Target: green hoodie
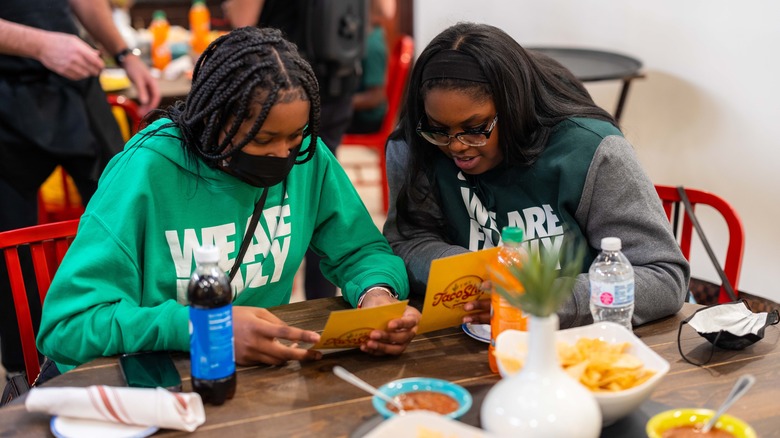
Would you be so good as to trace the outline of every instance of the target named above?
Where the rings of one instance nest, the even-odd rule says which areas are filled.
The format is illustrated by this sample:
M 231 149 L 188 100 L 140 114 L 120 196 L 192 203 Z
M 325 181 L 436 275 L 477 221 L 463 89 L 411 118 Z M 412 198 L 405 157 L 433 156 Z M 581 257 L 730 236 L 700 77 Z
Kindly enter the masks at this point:
M 221 250 L 220 268 L 231 270 L 255 204 L 263 191 L 187 155 L 179 139 L 181 131 L 170 127 L 142 141 L 142 136 L 170 121 L 163 118 L 136 135 L 107 167 L 79 225 L 77 236 L 58 270 L 46 297 L 37 342 L 41 352 L 55 361 L 62 372 L 97 357 L 148 350 L 189 350 L 187 284 L 195 265 L 193 251 L 199 245 L 215 243 Z M 235 305 L 265 308 L 289 303 L 294 277 L 309 245 L 324 256 L 321 267 L 325 276 L 341 288 L 346 300 L 354 306 L 362 291 L 381 282 L 394 288 L 402 299 L 408 295 L 408 280 L 403 261 L 393 254 L 337 160 L 321 142 L 312 159 L 294 166 L 286 180 L 286 197 L 281 183 L 270 188 L 264 209 L 239 271 L 232 282 Z

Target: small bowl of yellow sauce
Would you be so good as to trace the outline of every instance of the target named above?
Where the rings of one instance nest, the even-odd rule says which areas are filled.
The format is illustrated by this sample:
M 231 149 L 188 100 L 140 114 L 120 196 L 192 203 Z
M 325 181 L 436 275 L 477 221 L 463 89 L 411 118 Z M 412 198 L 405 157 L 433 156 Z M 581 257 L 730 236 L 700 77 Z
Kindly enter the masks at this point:
M 725 414 L 720 417 L 714 427 L 706 435 L 699 430 L 716 413 L 711 409 L 674 409 L 659 413 L 651 418 L 646 425 L 646 432 L 649 438 L 758 438 L 755 430 L 745 422 L 735 417 Z

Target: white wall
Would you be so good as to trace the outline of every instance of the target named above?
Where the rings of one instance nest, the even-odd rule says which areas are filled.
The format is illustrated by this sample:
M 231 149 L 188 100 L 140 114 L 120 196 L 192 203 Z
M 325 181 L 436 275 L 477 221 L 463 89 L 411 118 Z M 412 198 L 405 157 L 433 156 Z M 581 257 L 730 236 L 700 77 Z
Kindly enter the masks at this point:
M 523 45 L 580 47 L 615 51 L 633 56 L 643 61 L 646 78 L 633 81 L 621 121 L 623 131 L 635 147 L 642 162 L 654 183 L 694 187 L 718 194 L 731 203 L 740 214 L 745 228 L 746 243 L 739 289 L 780 302 L 779 261 L 780 225 L 774 223 L 780 216 L 780 143 L 776 129 L 780 122 L 780 45 L 780 2 L 769 0 L 661 0 L 649 1 L 627 0 L 416 0 L 414 13 L 416 43 L 419 51 L 442 29 L 459 21 L 485 22 L 503 28 Z M 726 227 L 713 212 L 702 208 L 700 219 L 717 254 L 723 260 L 727 240 Z M 598 105 L 612 111 L 618 96 L 619 82 L 586 83 Z M 693 248 L 692 267 L 694 276 L 721 283 L 701 246 Z

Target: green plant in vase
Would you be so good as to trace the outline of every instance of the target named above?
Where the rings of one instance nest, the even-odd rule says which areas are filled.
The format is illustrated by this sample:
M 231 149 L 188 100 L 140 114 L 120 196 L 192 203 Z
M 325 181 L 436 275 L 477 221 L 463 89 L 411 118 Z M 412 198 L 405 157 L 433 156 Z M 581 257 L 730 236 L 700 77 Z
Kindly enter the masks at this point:
M 575 240 L 568 234 L 560 252 L 553 251 L 529 254 L 520 266 L 511 266 L 502 273 L 490 268 L 496 291 L 512 305 L 521 308 L 529 317 L 527 340 L 528 348 L 524 366 L 520 372 L 504 378 L 489 391 L 482 404 L 481 411 L 482 427 L 498 436 L 522 436 L 526 438 L 560 436 L 575 438 L 587 438 L 598 437 L 601 431 L 601 411 L 590 391 L 567 375 L 561 367 L 557 356 L 556 337 L 558 326 L 557 310 L 571 296 L 577 275 L 581 273 L 586 249 L 585 244 L 567 243 Z M 502 284 L 510 285 L 522 283 L 522 292 L 516 287 L 505 288 Z
M 509 266 L 508 273 L 512 275 L 513 279 L 503 278 L 505 274 L 489 268 L 493 276 L 501 281 L 494 284 L 495 290 L 512 305 L 535 317 L 548 317 L 554 314 L 571 295 L 576 278 L 581 271 L 586 249 L 585 245 L 568 243 L 573 239 L 567 239 L 560 252 L 548 251 L 531 253 L 521 266 Z M 501 284 L 516 284 L 521 283 L 523 291 L 519 291 L 514 288 L 508 289 Z

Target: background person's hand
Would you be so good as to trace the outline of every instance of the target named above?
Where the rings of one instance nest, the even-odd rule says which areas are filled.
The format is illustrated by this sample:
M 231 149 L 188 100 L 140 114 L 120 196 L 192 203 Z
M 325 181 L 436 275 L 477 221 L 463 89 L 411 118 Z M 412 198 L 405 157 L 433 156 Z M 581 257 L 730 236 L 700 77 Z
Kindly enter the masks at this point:
M 99 51 L 93 48 L 75 35 L 55 32 L 49 32 L 47 38 L 47 43 L 42 45 L 37 58 L 46 68 L 70 80 L 79 80 L 93 76 L 98 76 L 105 66 Z
M 323 356 L 319 351 L 302 349 L 297 347 L 297 342 L 317 343 L 321 337 L 316 332 L 304 330 L 289 326 L 266 309 L 253 307 L 239 306 L 233 306 L 233 322 L 236 362 L 241 365 L 250 365 L 261 363 L 272 365 L 280 365 L 291 360 L 318 360 Z M 293 345 L 284 345 L 279 339 L 293 341 Z
M 142 116 L 151 110 L 157 108 L 160 102 L 161 98 L 159 87 L 157 81 L 151 75 L 150 71 L 140 58 L 134 55 L 125 57 L 124 68 L 128 77 L 135 87 L 137 94 L 137 98 L 140 104 L 139 109 Z
M 481 299 L 469 302 L 464 305 L 464 310 L 471 312 L 472 311 L 478 311 L 478 312 L 464 316 L 463 323 L 482 324 L 489 324 L 490 320 L 491 298 L 487 298 L 485 299 Z M 489 281 L 484 281 L 480 286 L 480 291 L 490 294 L 492 289 L 492 283 Z
M 388 324 L 387 330 L 373 330 L 369 335 L 370 339 L 361 345 L 360 349 L 369 354 L 378 356 L 385 355 L 400 355 L 405 350 L 416 334 L 421 316 L 420 312 L 415 308 L 411 306 L 407 306 L 403 316 L 397 319 L 391 320 Z M 396 300 L 387 296 L 395 303 Z

